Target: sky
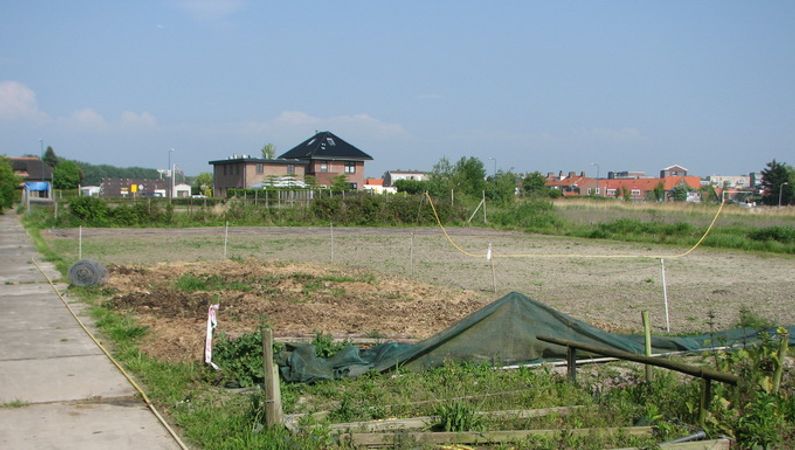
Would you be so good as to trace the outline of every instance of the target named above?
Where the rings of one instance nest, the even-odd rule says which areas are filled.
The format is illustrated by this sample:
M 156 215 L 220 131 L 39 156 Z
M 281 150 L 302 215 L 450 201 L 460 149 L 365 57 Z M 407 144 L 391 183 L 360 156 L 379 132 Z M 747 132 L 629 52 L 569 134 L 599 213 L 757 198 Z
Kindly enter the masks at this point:
M 678 163 L 695 175 L 737 175 L 760 170 L 772 159 L 795 164 L 795 1 L 410 1 L 289 1 L 203 0 L 71 1 L 0 0 L 0 155 L 39 154 L 41 145 L 52 146 L 59 156 L 99 164 L 166 168 L 171 147 L 173 162 L 189 174 L 211 171 L 208 162 L 235 154 L 257 155 L 264 144 L 273 143 L 280 155 L 319 130 L 329 130 L 375 158 L 366 164 L 366 176 L 380 176 L 389 169 L 429 170 L 441 158 L 479 157 L 491 171 L 583 171 L 592 176 L 610 171 L 635 170 L 656 176 L 663 167 Z

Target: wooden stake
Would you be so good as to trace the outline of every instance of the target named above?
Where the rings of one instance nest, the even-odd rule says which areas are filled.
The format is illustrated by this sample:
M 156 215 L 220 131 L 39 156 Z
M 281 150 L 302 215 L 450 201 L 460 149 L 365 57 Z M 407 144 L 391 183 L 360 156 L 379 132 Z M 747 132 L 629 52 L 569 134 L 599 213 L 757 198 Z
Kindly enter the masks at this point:
M 567 355 L 566 359 L 567 365 L 567 374 L 569 379 L 572 383 L 576 382 L 576 348 L 569 346 L 567 349 Z
M 227 253 L 228 233 L 228 221 L 226 221 L 225 224 L 224 243 L 224 259 L 227 259 L 228 251 Z
M 262 337 L 263 366 L 264 372 L 265 410 L 266 427 L 270 428 L 276 425 L 280 425 L 284 423 L 281 401 L 279 375 L 277 368 L 273 361 L 273 341 L 272 330 L 268 327 L 263 327 L 261 331 Z
M 413 262 L 414 254 L 414 232 L 411 232 L 410 243 L 410 259 L 409 263 L 410 269 L 410 276 L 412 276 L 413 278 L 414 270 L 414 266 Z
M 330 248 L 331 260 L 333 263 L 334 259 L 334 239 L 333 226 L 333 222 L 330 222 Z
M 495 267 L 493 253 L 492 243 L 489 243 L 487 252 L 488 260 L 489 258 L 491 268 L 493 285 L 493 290 L 496 295 L 497 291 L 496 272 Z
M 486 206 L 485 189 L 483 192 L 482 200 L 483 212 L 483 216 L 484 224 L 487 224 Z
M 79 228 L 79 249 L 78 260 L 82 260 L 82 225 L 80 225 Z
M 652 357 L 651 334 L 651 329 L 650 325 L 649 314 L 645 309 L 642 313 L 642 321 L 644 329 L 645 337 L 645 356 Z M 648 384 L 652 381 L 652 366 L 647 364 L 645 367 L 645 379 Z

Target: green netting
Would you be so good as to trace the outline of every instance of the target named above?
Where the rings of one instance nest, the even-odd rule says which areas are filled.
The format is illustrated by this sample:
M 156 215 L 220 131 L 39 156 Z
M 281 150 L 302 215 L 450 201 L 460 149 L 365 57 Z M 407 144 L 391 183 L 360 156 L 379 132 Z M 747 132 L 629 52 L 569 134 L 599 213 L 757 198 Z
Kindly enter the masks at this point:
M 539 335 L 571 340 L 576 342 L 603 346 L 638 354 L 644 353 L 644 336 L 610 334 L 517 293 L 513 292 L 473 313 L 458 323 L 430 338 L 413 345 L 390 342 L 365 349 L 349 346 L 329 359 L 316 358 L 314 346 L 306 345 L 291 347 L 281 355 L 279 363 L 282 376 L 287 381 L 306 382 L 360 375 L 368 370 L 385 371 L 398 367 L 419 370 L 440 366 L 446 361 L 463 361 L 501 366 L 559 360 L 565 358 L 566 348 L 535 339 Z M 730 330 L 711 334 L 682 337 L 652 337 L 653 353 L 663 353 L 679 351 L 695 351 L 718 346 L 752 343 L 759 339 L 759 330 L 745 329 Z M 795 327 L 790 327 L 790 343 L 795 345 Z

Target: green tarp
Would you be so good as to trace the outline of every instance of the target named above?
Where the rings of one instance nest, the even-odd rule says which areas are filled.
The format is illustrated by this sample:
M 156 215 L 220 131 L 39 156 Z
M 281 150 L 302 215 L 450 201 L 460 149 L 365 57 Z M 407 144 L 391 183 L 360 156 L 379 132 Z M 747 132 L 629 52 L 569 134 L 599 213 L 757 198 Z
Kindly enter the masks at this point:
M 398 367 L 419 370 L 440 366 L 447 360 L 490 364 L 497 366 L 537 363 L 565 358 L 566 348 L 540 341 L 535 336 L 548 336 L 617 349 L 638 354 L 645 352 L 643 336 L 610 334 L 518 293 L 513 292 L 475 312 L 451 327 L 417 344 L 384 343 L 365 350 L 350 345 L 329 359 L 317 358 L 312 344 L 291 347 L 279 357 L 280 370 L 285 381 L 308 382 L 359 375 L 369 370 L 384 371 Z M 751 329 L 736 329 L 705 335 L 678 337 L 653 337 L 652 344 L 654 354 L 681 351 L 695 351 L 713 347 L 755 342 L 759 337 L 759 331 Z M 795 345 L 795 327 L 790 327 L 790 343 Z

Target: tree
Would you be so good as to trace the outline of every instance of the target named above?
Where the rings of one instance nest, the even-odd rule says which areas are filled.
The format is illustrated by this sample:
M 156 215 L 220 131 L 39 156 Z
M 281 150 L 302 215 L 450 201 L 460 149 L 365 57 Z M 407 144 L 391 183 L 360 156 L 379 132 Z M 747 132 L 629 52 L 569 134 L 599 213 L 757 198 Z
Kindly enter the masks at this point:
M 485 169 L 483 163 L 478 158 L 472 157 L 462 157 L 455 165 L 453 169 L 453 184 L 455 189 L 473 197 L 479 197 L 485 189 Z
M 404 192 L 412 195 L 419 194 L 423 194 L 424 192 L 429 190 L 428 182 L 420 180 L 400 179 L 395 182 L 394 186 L 397 190 L 397 192 Z
M 778 205 L 780 196 L 782 205 L 787 205 L 792 202 L 793 194 L 793 180 L 791 176 L 793 170 L 787 164 L 778 162 L 774 158 L 771 162 L 767 163 L 767 167 L 761 171 L 763 192 L 762 197 L 762 202 L 767 205 Z
M 266 159 L 274 159 L 276 151 L 276 147 L 271 143 L 267 143 L 262 147 L 261 152 L 263 158 Z
M 511 172 L 504 172 L 500 171 L 486 184 L 486 194 L 490 199 L 502 204 L 507 204 L 514 201 L 516 193 L 516 187 L 517 175 Z
M 68 160 L 63 160 L 58 163 L 53 170 L 53 187 L 59 189 L 75 189 L 80 185 L 83 179 L 83 173 L 79 166 L 76 162 Z
M 53 168 L 58 164 L 59 160 L 58 156 L 55 153 L 52 147 L 48 146 L 43 157 L 43 161 L 50 167 Z
M 544 175 L 538 171 L 534 171 L 525 175 L 522 181 L 523 192 L 528 196 L 547 195 L 549 189 L 546 185 L 546 179 Z
M 338 193 L 345 191 L 350 190 L 350 183 L 347 178 L 344 174 L 339 174 L 332 179 L 332 183 L 330 188 L 332 192 Z
M 5 156 L 0 156 L 0 212 L 1 214 L 4 208 L 11 208 L 16 198 L 16 189 L 18 188 L 20 181 L 19 177 L 14 172 L 11 163 Z
M 688 196 L 688 192 L 690 191 L 689 187 L 685 183 L 681 183 L 677 185 L 672 189 L 672 199 L 675 201 L 686 201 Z
M 663 182 L 659 182 L 655 187 L 652 192 L 653 192 L 653 198 L 658 202 L 663 202 L 665 199 L 665 191 Z
M 197 193 L 207 196 L 212 196 L 213 184 L 213 177 L 211 173 L 203 172 L 196 176 L 194 181 L 193 186 Z

